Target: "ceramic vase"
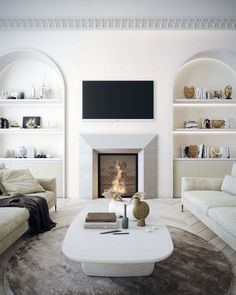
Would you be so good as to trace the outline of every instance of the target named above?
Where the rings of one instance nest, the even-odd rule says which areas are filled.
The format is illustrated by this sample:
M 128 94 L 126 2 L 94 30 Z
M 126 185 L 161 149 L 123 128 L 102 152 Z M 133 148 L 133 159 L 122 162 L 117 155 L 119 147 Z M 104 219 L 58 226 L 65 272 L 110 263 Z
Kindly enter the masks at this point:
M 117 201 L 113 199 L 110 199 L 109 204 L 109 212 L 115 212 L 118 217 L 124 215 L 124 204 L 128 205 L 127 206 L 127 216 L 131 221 L 136 219 L 133 214 L 134 203 L 132 202 L 131 204 L 130 199 L 123 199 L 123 201 Z

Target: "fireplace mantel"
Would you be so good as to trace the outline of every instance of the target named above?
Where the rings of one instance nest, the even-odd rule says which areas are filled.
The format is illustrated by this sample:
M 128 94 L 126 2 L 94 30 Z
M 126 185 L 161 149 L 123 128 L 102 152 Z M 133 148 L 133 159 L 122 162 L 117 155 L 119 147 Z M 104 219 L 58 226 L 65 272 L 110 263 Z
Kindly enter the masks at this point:
M 147 198 L 157 198 L 157 135 L 155 134 L 80 134 L 79 161 L 79 197 L 83 199 L 94 199 L 98 197 L 98 180 L 97 182 L 98 153 L 138 153 L 138 176 L 138 190 L 144 192 Z

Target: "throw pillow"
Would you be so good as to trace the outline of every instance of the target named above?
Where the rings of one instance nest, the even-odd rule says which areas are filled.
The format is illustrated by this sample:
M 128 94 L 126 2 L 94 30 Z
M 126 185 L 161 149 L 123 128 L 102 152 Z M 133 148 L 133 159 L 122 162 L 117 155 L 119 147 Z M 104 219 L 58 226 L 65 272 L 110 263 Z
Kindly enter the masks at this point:
M 224 178 L 221 188 L 222 191 L 232 194 L 236 195 L 236 177 L 231 177 L 233 176 L 226 175 Z
M 2 184 L 9 195 L 10 195 L 23 194 L 21 195 L 39 192 L 44 192 L 45 190 L 44 189 L 32 175 L 28 169 L 23 169 L 21 170 L 9 170 L 5 172 L 2 178 L 1 184 Z

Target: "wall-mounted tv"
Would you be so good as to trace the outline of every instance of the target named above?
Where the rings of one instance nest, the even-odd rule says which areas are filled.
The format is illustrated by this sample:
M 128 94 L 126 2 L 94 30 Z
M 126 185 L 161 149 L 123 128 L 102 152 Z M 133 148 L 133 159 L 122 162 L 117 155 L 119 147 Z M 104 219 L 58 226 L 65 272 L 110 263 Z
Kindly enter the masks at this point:
M 153 81 L 112 81 L 83 81 L 82 90 L 82 95 L 83 111 L 82 113 L 83 119 L 153 119 L 154 117 L 153 113 L 154 109 Z

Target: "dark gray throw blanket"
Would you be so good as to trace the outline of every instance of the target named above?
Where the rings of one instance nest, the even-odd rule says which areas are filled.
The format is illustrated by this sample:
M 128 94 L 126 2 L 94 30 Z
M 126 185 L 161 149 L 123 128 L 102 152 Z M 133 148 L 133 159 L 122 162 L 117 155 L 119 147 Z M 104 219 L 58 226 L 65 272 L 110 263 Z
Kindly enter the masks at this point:
M 29 211 L 30 216 L 29 219 L 29 226 L 30 228 L 29 233 L 33 235 L 36 235 L 43 232 L 48 231 L 54 227 L 55 227 L 56 223 L 52 221 L 49 215 L 49 211 L 48 206 L 46 201 L 43 197 L 37 196 L 27 196 L 19 195 L 14 197 L 6 198 L 0 198 L 0 207 L 18 207 L 27 208 Z

